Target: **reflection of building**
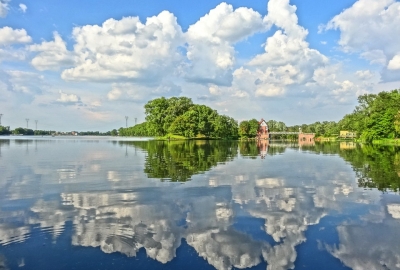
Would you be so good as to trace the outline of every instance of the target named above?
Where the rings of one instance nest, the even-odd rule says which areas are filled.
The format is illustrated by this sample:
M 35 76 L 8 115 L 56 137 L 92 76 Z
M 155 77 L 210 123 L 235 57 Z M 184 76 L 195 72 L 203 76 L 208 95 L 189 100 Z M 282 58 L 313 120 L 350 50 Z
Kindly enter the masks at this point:
M 270 138 L 268 125 L 264 119 L 261 119 L 260 123 L 259 121 L 259 127 L 257 133 L 257 139 L 262 140 L 266 140 Z
M 340 131 L 340 133 L 339 137 L 344 138 L 356 138 L 356 132 L 350 131 Z
M 301 146 L 314 146 L 315 144 L 315 139 L 314 141 L 315 135 L 314 133 L 299 133 L 298 142 L 300 147 Z
M 260 155 L 262 159 L 265 158 L 265 157 L 267 154 L 269 146 L 269 140 L 258 140 L 257 145 Z
M 356 147 L 356 143 L 352 142 L 340 142 L 340 149 L 342 150 L 351 149 L 355 149 Z

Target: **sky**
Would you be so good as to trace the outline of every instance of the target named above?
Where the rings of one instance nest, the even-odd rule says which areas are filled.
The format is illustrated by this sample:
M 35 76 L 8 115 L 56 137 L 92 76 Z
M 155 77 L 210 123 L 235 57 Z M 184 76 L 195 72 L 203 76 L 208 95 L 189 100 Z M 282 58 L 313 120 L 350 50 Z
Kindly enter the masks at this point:
M 111 2 L 102 0 L 71 1 L 37 0 L 0 0 L 0 104 L 1 124 L 12 128 L 23 127 L 36 128 L 45 130 L 76 131 L 94 130 L 105 131 L 125 126 L 128 115 L 128 126 L 145 121 L 144 105 L 150 100 L 161 97 L 186 96 L 197 104 L 204 104 L 239 121 L 253 119 L 273 119 L 291 125 L 324 121 L 337 121 L 354 110 L 359 95 L 400 89 L 400 2 L 393 0 L 351 0 L 331 1 L 309 0 L 236 0 L 223 2 L 211 0 L 195 1 L 120 0 Z

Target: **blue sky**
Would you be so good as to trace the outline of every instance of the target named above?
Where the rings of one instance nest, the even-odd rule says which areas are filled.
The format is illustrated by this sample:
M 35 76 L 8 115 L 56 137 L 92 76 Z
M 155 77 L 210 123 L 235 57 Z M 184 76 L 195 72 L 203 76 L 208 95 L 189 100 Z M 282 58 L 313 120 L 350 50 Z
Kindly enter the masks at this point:
M 393 0 L 354 0 L 332 1 L 302 0 L 238 1 L 116 1 L 111 4 L 107 1 L 32 1 L 0 0 L 0 111 L 3 115 L 1 124 L 13 127 L 26 126 L 25 119 L 38 120 L 38 128 L 62 130 L 110 130 L 124 125 L 126 115 L 131 123 L 144 121 L 143 105 L 149 100 L 159 97 L 188 96 L 196 103 L 205 104 L 240 121 L 253 118 L 275 119 L 291 125 L 328 120 L 337 121 L 354 109 L 358 95 L 399 88 L 400 82 L 400 29 L 400 2 Z

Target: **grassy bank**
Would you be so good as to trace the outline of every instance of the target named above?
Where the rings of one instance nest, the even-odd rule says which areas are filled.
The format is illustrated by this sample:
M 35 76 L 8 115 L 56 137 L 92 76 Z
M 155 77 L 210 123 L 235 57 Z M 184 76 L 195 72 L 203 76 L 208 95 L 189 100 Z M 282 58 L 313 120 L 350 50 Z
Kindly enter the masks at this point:
M 333 142 L 338 141 L 338 138 L 336 137 L 317 137 L 316 136 L 315 141 L 322 142 Z
M 227 140 L 227 138 L 218 138 L 208 137 L 204 135 L 200 134 L 199 134 L 195 137 L 190 137 L 190 138 L 178 135 L 172 134 L 166 134 L 168 135 L 154 138 L 157 140 L 177 141 L 182 140 Z
M 400 146 L 400 140 L 398 139 L 382 139 L 380 140 L 374 140 L 373 139 L 372 144 L 383 145 L 396 145 Z

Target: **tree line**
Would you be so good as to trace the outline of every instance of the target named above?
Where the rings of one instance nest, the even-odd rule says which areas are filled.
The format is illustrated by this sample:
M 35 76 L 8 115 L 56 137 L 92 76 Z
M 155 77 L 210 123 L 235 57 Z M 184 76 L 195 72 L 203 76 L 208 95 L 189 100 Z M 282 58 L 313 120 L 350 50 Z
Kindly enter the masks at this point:
M 228 162 L 234 159 L 238 153 L 238 141 L 216 141 L 212 140 L 206 141 L 187 140 L 185 141 L 174 141 L 170 142 L 162 141 L 136 141 L 128 142 L 120 141 L 118 144 L 136 147 L 143 149 L 146 153 L 146 158 L 144 167 L 144 171 L 149 178 L 158 178 L 162 181 L 183 182 L 190 180 L 193 175 L 203 173 L 223 162 Z
M 374 140 L 385 139 L 392 139 L 400 137 L 400 90 L 393 90 L 388 92 L 383 91 L 377 94 L 365 94 L 358 97 L 358 104 L 352 113 L 345 115 L 339 122 L 331 121 L 316 122 L 311 124 L 306 124 L 291 126 L 287 126 L 282 122 L 271 120 L 267 122 L 270 131 L 285 131 L 296 132 L 300 130 L 304 133 L 315 133 L 316 137 L 322 136 L 329 137 L 335 137 L 339 136 L 341 130 L 354 131 L 362 141 L 370 142 Z M 257 132 L 258 123 L 256 119 L 241 122 L 239 126 L 239 133 L 241 137 L 254 137 Z
M 71 135 L 71 132 L 59 132 L 51 130 L 31 130 L 33 129 L 19 127 L 14 129 L 15 130 L 10 130 L 9 127 L 0 126 L 0 135 L 36 135 L 40 136 L 53 135 L 55 134 L 60 135 Z M 119 132 L 115 129 L 113 129 L 113 130 L 105 132 L 95 131 L 86 131 L 78 132 L 78 135 L 85 136 L 117 136 Z
M 184 97 L 176 97 L 168 98 L 162 97 L 150 101 L 144 106 L 146 117 L 146 121 L 132 127 L 116 129 L 106 132 L 80 132 L 79 135 L 114 136 L 157 136 L 162 137 L 181 136 L 187 138 L 222 138 L 226 139 L 247 138 L 256 138 L 259 120 L 253 119 L 242 121 L 238 126 L 238 121 L 228 116 L 219 114 L 216 110 L 204 105 L 194 104 L 190 98 Z M 366 94 L 358 97 L 358 103 L 353 112 L 344 116 L 339 122 L 331 121 L 316 122 L 311 124 L 288 126 L 283 122 L 272 120 L 266 121 L 271 132 L 280 132 L 284 131 L 291 132 L 315 133 L 316 137 L 322 136 L 329 137 L 338 137 L 341 130 L 353 131 L 364 141 L 370 142 L 374 140 L 389 138 L 389 139 L 398 138 L 400 134 L 400 93 L 398 89 L 387 92 L 383 91 L 377 94 Z M 18 128 L 14 130 L 0 126 L 0 135 L 16 134 L 29 135 L 49 135 L 56 132 L 50 131 L 33 131 L 32 129 Z M 275 139 L 297 139 L 296 135 L 276 135 Z
M 353 112 L 344 116 L 342 120 L 339 121 L 339 126 L 344 129 L 355 131 L 359 134 L 362 140 L 368 142 L 375 140 L 387 138 L 391 139 L 400 137 L 400 94 L 399 90 L 393 90 L 389 92 L 381 92 L 377 94 L 366 94 L 358 97 L 358 104 Z
M 195 104 L 188 97 L 178 97 L 166 98 L 162 97 L 149 101 L 145 106 L 146 122 L 127 128 L 122 128 L 118 130 L 120 136 L 160 136 L 177 135 L 189 138 L 201 137 L 216 138 L 256 138 L 259 120 L 253 119 L 243 121 L 238 125 L 237 121 L 228 116 L 219 114 L 208 106 Z M 400 95 L 399 90 L 393 90 L 389 92 L 381 92 L 377 94 L 366 94 L 358 97 L 358 104 L 352 113 L 345 115 L 339 122 L 331 121 L 316 122 L 311 124 L 288 126 L 283 122 L 272 120 L 267 121 L 270 132 L 280 132 L 284 131 L 291 132 L 315 133 L 317 137 L 321 136 L 330 137 L 338 137 L 341 130 L 346 130 L 356 132 L 357 136 L 366 141 L 385 138 L 397 138 L 400 134 Z M 275 139 L 297 139 L 296 135 L 276 135 Z

